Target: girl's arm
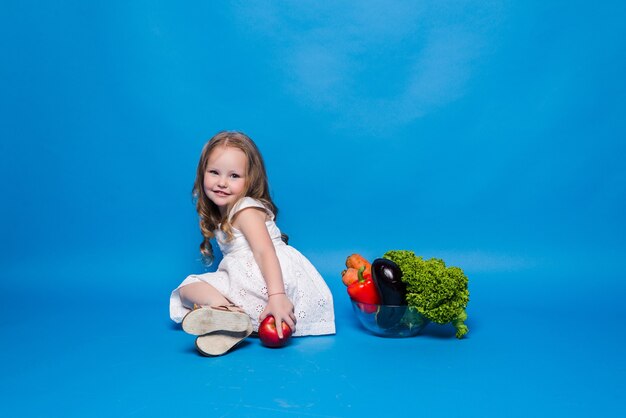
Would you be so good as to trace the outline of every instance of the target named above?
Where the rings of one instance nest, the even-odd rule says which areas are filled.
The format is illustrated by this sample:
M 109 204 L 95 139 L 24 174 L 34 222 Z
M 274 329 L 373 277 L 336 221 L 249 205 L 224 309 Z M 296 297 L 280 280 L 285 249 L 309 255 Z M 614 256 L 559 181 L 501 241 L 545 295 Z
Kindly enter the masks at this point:
M 265 224 L 267 213 L 257 208 L 246 208 L 237 213 L 233 223 L 234 227 L 241 231 L 248 242 L 265 281 L 268 293 L 268 304 L 259 317 L 260 322 L 269 315 L 273 315 L 276 319 L 277 333 L 282 339 L 282 322 L 286 322 L 295 333 L 296 321 L 293 304 L 286 295 L 280 264 L 270 237 Z

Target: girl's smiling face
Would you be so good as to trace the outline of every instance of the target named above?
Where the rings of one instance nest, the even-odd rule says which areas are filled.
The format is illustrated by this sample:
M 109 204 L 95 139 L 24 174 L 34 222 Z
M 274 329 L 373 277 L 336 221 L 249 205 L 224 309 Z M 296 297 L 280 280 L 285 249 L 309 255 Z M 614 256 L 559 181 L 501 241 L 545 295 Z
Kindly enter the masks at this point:
M 206 196 L 219 208 L 222 217 L 226 212 L 239 198 L 243 197 L 246 186 L 247 158 L 244 152 L 238 148 L 226 146 L 219 146 L 212 151 L 206 165 L 203 185 Z

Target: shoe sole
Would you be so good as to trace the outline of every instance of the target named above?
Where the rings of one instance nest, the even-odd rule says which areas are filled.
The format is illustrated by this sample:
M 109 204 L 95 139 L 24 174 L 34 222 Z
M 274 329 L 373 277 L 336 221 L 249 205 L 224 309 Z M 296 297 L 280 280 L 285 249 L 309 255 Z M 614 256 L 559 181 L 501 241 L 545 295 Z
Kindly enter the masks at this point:
M 227 331 L 242 332 L 247 331 L 251 324 L 250 318 L 246 313 L 222 310 L 211 308 L 200 308 L 191 311 L 183 318 L 182 327 L 185 332 L 190 334 L 199 336 L 219 331 Z
M 195 346 L 201 355 L 208 356 L 219 356 L 228 352 L 239 344 L 252 333 L 252 326 L 251 325 L 244 331 L 228 331 L 222 330 L 200 336 L 196 338 Z

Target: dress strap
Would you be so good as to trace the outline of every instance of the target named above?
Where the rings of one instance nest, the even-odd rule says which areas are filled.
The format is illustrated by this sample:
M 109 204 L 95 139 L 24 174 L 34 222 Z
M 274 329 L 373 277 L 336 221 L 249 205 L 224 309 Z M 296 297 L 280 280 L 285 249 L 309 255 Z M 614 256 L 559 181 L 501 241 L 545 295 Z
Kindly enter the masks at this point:
M 240 211 L 247 208 L 252 207 L 263 209 L 269 216 L 270 220 L 274 220 L 274 215 L 268 208 L 264 206 L 262 202 L 256 199 L 249 197 L 244 197 L 237 201 L 232 208 L 229 214 L 229 221 L 232 221 L 233 217 Z

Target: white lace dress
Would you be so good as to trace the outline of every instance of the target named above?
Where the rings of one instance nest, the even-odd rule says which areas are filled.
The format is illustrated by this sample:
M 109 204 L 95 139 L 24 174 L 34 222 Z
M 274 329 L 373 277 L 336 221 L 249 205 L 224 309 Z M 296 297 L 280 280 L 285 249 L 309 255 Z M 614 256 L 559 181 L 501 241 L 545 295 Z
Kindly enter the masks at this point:
M 201 281 L 209 283 L 233 303 L 242 308 L 250 316 L 254 329 L 258 328 L 258 318 L 268 303 L 267 287 L 247 241 L 241 232 L 233 228 L 234 238 L 227 243 L 225 234 L 221 230 L 216 230 L 216 240 L 224 256 L 216 272 L 188 276 L 170 295 L 170 318 L 176 322 L 180 322 L 189 309 L 183 305 L 179 295 L 179 288 L 188 284 Z M 281 267 L 286 294 L 294 305 L 294 310 L 297 320 L 295 336 L 334 334 L 335 330 L 333 300 L 332 295 L 324 280 L 312 264 L 299 251 L 281 241 L 281 233 L 274 221 L 274 215 L 268 211 L 270 219 L 265 223 L 274 244 Z M 250 207 L 266 208 L 258 201 L 246 196 L 236 204 L 229 215 L 231 219 L 240 210 Z

